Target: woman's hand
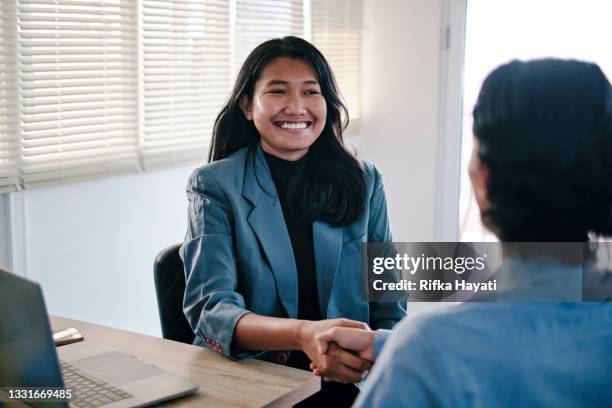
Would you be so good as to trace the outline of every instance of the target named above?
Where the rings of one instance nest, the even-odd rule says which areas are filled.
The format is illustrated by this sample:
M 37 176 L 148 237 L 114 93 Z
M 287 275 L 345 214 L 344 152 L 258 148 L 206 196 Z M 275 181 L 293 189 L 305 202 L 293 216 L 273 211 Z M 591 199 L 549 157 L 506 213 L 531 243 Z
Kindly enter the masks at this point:
M 374 354 L 375 332 L 368 328 L 367 330 L 342 327 L 334 327 L 319 335 L 317 339 L 320 347 L 319 352 L 324 355 L 327 352 L 330 345 L 334 343 L 343 349 L 348 350 L 353 352 L 362 358 L 372 362 L 374 361 Z
M 351 351 L 362 359 L 373 363 L 374 359 L 374 352 L 375 332 L 368 329 L 367 330 L 343 327 L 334 327 L 317 336 L 319 344 L 319 350 L 320 354 L 336 354 L 338 349 Z M 311 363 L 310 368 L 316 376 L 321 376 L 327 382 L 331 379 L 324 375 L 315 363 Z
M 330 346 L 325 354 L 320 353 L 320 346 L 319 335 L 335 327 L 344 327 L 365 330 L 369 330 L 367 324 L 360 322 L 347 319 L 330 319 L 332 320 L 312 321 L 302 321 L 297 333 L 300 349 L 307 354 L 322 376 L 326 379 L 342 383 L 352 383 L 361 381 L 363 373 L 371 368 L 371 362 L 358 356 L 335 345 Z
M 363 373 L 371 367 L 371 362 L 353 353 L 336 346 L 330 346 L 329 350 L 323 351 L 321 344 L 322 340 L 327 338 L 324 334 L 335 328 L 347 328 L 358 329 L 363 332 L 370 330 L 366 323 L 345 319 L 336 319 L 317 321 L 310 321 L 294 319 L 260 316 L 253 313 L 248 313 L 241 317 L 236 325 L 234 336 L 234 344 L 239 348 L 247 350 L 303 350 L 316 365 L 319 375 L 323 375 L 325 379 L 345 383 L 361 381 Z

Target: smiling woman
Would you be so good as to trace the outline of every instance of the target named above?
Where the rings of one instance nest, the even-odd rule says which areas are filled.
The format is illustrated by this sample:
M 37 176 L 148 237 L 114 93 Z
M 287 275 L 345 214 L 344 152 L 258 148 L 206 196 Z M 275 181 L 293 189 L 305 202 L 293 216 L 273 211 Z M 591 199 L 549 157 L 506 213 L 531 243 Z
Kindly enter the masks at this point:
M 303 157 L 321 133 L 325 124 L 327 110 L 325 100 L 312 67 L 306 61 L 284 57 L 280 57 L 269 64 L 262 72 L 256 84 L 251 102 L 245 95 L 241 101 L 241 106 L 247 119 L 253 121 L 260 135 L 262 148 L 265 152 L 286 160 L 294 161 Z
M 304 162 L 297 171 L 287 198 L 289 202 L 287 209 L 301 220 L 310 222 L 318 218 L 335 225 L 352 223 L 363 212 L 365 187 L 362 165 L 344 146 L 342 136 L 343 129 L 348 125 L 348 112 L 342 101 L 333 73 L 325 58 L 313 45 L 297 37 L 286 37 L 265 42 L 254 49 L 244 62 L 229 100 L 216 118 L 208 161 L 220 160 L 245 147 L 259 145 L 262 150 L 276 157 L 292 161 L 305 157 Z M 292 131 L 306 125 L 305 131 Z
M 370 304 L 361 298 L 360 253 L 350 249 L 362 242 L 391 242 L 384 190 L 380 173 L 372 164 L 359 160 L 345 149 L 342 138 L 343 116 L 348 119 L 329 65 L 321 53 L 307 41 L 294 37 L 269 40 L 254 49 L 241 68 L 233 92 L 215 123 L 208 164 L 194 171 L 188 183 L 189 225 L 181 255 L 185 263 L 186 285 L 184 312 L 196 336 L 195 344 L 207 346 L 235 359 L 256 357 L 306 370 L 312 360 L 325 371 L 327 377 L 341 383 L 358 382 L 371 363 L 339 348 L 334 348 L 326 355 L 319 355 L 316 335 L 335 326 L 390 328 L 406 313 L 399 303 Z M 351 405 L 357 393 L 355 386 L 326 382 L 322 392 L 305 401 L 302 406 L 333 404 L 338 407 Z

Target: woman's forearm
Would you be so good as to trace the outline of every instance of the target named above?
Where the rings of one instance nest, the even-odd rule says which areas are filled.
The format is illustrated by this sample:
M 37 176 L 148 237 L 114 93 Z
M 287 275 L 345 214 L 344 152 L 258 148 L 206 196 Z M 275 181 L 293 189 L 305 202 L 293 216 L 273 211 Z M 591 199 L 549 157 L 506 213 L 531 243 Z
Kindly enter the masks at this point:
M 317 368 L 320 375 L 339 382 L 355 382 L 363 380 L 362 373 L 372 367 L 370 362 L 338 347 L 324 356 L 321 352 L 321 345 L 318 339 L 320 334 L 333 327 L 351 327 L 369 331 L 368 326 L 364 323 L 347 319 L 336 319 L 317 321 L 313 321 L 262 316 L 250 313 L 243 316 L 236 325 L 234 333 L 234 345 L 245 350 L 302 350 Z
M 240 318 L 235 328 L 234 337 L 234 344 L 239 348 L 246 350 L 295 350 L 302 349 L 301 334 L 304 325 L 308 321 L 288 318 L 282 318 L 263 316 L 252 313 L 249 313 Z

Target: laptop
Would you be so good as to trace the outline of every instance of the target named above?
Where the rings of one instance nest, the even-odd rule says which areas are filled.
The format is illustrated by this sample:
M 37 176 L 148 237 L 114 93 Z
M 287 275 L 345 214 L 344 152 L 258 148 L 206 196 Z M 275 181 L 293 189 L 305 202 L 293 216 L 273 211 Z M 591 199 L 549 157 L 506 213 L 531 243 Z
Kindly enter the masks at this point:
M 163 371 L 155 366 L 143 363 L 134 357 L 89 340 L 56 348 L 52 338 L 51 329 L 41 289 L 38 284 L 0 269 L 0 308 L 3 312 L 0 318 L 0 388 L 5 387 L 65 387 L 71 389 L 72 395 L 69 406 L 81 408 L 105 407 L 114 408 L 145 406 L 192 393 L 199 387 L 179 377 Z M 27 402 L 31 405 L 52 406 L 47 402 Z M 54 406 L 68 406 L 66 401 L 60 402 Z M 5 388 L 4 402 L 7 397 Z

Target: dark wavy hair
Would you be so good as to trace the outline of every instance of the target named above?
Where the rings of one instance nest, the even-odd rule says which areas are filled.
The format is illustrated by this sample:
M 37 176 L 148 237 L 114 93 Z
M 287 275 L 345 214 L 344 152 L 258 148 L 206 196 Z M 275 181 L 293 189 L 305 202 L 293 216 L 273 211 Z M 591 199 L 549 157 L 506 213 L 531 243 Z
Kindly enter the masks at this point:
M 345 149 L 342 134 L 348 123 L 348 113 L 341 99 L 331 68 L 321 52 L 308 42 L 298 37 L 290 36 L 267 41 L 256 47 L 246 59 L 239 72 L 235 85 L 228 101 L 222 109 L 215 122 L 208 160 L 212 162 L 222 159 L 247 146 L 253 147 L 261 140 L 253 121 L 247 120 L 239 105 L 243 95 L 252 100 L 255 83 L 266 66 L 277 58 L 284 57 L 303 60 L 310 64 L 316 75 L 327 106 L 326 122 L 321 134 L 310 147 L 304 164 L 289 185 L 287 193 L 287 201 L 291 216 L 298 221 L 311 222 L 317 219 L 336 225 L 346 225 L 355 220 L 363 211 L 365 203 L 365 182 L 362 168 L 358 160 Z
M 525 62 L 514 61 L 496 68 L 484 81 L 474 110 L 473 132 L 479 143 L 479 158 L 489 169 L 488 193 L 490 206 L 482 215 L 484 222 L 505 242 L 587 242 L 589 233 L 608 235 L 612 233 L 612 94 L 610 83 L 597 65 L 573 60 L 544 59 Z

